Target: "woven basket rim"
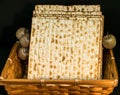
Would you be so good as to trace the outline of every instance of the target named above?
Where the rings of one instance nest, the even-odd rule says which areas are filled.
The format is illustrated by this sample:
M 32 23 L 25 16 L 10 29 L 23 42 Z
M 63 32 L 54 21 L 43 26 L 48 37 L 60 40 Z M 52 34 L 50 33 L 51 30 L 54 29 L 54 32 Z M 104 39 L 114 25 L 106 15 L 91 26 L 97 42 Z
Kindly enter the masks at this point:
M 38 79 L 40 80 L 26 79 L 1 79 L 0 81 L 0 85 L 30 85 L 28 84 L 36 85 L 40 85 L 41 83 L 41 87 L 43 85 L 51 84 L 60 85 L 84 85 L 82 86 L 86 85 L 93 86 L 91 85 L 102 87 L 116 87 L 118 84 L 118 79 L 109 79 L 95 80 L 48 80 L 40 79 L 42 80 Z

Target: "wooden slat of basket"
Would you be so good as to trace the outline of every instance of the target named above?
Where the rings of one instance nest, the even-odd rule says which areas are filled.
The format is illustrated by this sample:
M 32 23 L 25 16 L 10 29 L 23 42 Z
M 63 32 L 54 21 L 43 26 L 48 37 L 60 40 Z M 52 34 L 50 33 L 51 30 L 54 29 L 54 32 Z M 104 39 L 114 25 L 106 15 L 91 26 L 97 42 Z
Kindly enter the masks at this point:
M 117 86 L 117 80 L 75 80 L 77 81 L 73 80 L 36 80 L 20 79 L 4 79 L 0 81 L 0 84 L 5 86 L 5 88 L 9 95 L 21 95 L 19 94 L 28 95 L 107 95 L 111 93 L 112 92 L 113 92 L 114 87 Z
M 103 64 L 104 62 L 103 66 L 104 64 L 103 77 L 105 79 L 117 79 L 118 81 L 118 73 L 116 64 L 114 55 L 113 50 L 103 50 L 105 51 L 104 54 L 103 59 L 104 57 L 104 61 Z
M 21 62 L 17 55 L 17 51 L 20 46 L 19 42 L 17 40 L 16 42 L 13 46 L 11 50 L 7 60 L 6 61 L 5 65 L 1 73 L 1 76 L 5 79 L 11 79 L 18 78 L 22 78 L 22 67 Z
M 113 90 L 115 85 L 113 84 L 115 83 L 114 80 L 109 81 L 107 80 L 100 80 L 96 81 L 99 82 L 101 83 L 97 83 L 94 85 L 93 83 L 95 82 L 91 81 L 91 85 L 88 83 L 86 81 L 84 85 L 84 83 L 80 84 L 78 83 L 76 86 L 75 82 L 68 80 L 70 84 L 66 84 L 66 80 L 62 80 L 64 81 L 61 83 L 65 83 L 63 85 L 59 83 L 61 80 L 57 82 L 55 82 L 55 85 L 50 84 L 52 85 L 51 86 L 45 85 L 44 86 L 42 85 L 40 80 L 35 81 L 34 80 L 25 80 L 24 82 L 21 82 L 18 78 L 17 82 L 17 84 L 15 80 L 13 84 L 13 80 L 12 83 L 5 83 L 5 87 L 7 91 L 9 94 L 10 95 L 21 95 L 19 94 L 28 95 L 107 95 L 114 91 Z M 103 87 L 100 85 L 98 84 L 102 84 L 103 86 L 105 82 L 109 83 Z M 30 81 L 24 85 L 20 83 L 25 83 L 25 81 Z M 52 82 L 48 80 L 47 82 L 50 83 Z M 28 83 L 30 82 L 32 81 L 32 82 L 32 83 Z M 54 83 L 54 79 L 53 82 L 51 83 Z M 18 81 L 18 79 L 19 80 L 19 84 Z M 33 82 L 34 81 L 34 82 L 33 84 Z
M 0 81 L 0 85 L 30 85 L 28 84 L 35 85 L 39 84 L 38 85 L 40 84 L 42 85 L 49 84 L 71 84 L 76 85 L 74 84 L 81 85 L 89 85 L 87 84 L 92 85 L 97 85 L 103 87 L 112 87 L 110 86 L 114 87 L 118 85 L 117 84 L 118 80 L 37 80 L 23 79 L 4 79 Z

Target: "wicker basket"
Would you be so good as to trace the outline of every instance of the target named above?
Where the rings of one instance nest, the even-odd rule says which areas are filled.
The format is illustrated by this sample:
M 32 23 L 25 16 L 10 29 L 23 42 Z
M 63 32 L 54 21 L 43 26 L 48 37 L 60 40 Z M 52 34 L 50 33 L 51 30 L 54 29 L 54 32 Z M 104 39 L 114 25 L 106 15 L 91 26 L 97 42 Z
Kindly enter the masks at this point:
M 117 86 L 118 82 L 118 75 L 115 60 L 112 50 L 108 50 L 104 49 L 103 60 L 103 79 L 101 80 L 38 80 L 22 79 L 13 79 L 15 78 L 19 78 L 21 73 L 20 72 L 18 77 L 18 75 L 13 77 L 7 77 L 0 80 L 0 85 L 4 85 L 6 90 L 7 91 L 9 95 L 107 95 L 113 92 L 114 88 Z M 19 59 L 18 59 L 13 51 L 17 52 L 17 49 L 19 46 L 18 42 L 16 42 L 12 49 L 10 53 L 9 59 L 11 59 L 14 66 L 15 62 L 20 62 L 19 61 Z M 11 63 L 7 59 L 5 66 L 3 69 L 1 76 L 3 77 L 5 73 L 3 72 L 7 72 L 9 68 L 10 67 L 6 66 L 6 65 Z M 15 73 L 17 72 L 13 72 L 13 74 Z M 15 56 L 10 56 L 13 55 Z M 16 69 L 18 68 L 13 68 Z M 16 60 L 17 58 L 17 61 Z

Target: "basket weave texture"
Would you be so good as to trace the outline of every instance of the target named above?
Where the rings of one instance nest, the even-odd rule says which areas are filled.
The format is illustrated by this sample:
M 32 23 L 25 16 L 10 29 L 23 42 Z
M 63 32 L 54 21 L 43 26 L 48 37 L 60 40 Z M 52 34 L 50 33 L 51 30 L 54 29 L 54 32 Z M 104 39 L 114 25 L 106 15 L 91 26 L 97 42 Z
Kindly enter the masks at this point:
M 103 73 L 104 76 L 102 80 L 39 80 L 23 79 L 18 77 L 18 75 L 10 78 L 9 73 L 8 75 L 9 77 L 4 78 L 0 80 L 0 85 L 4 85 L 6 90 L 7 91 L 9 95 L 108 95 L 113 92 L 114 88 L 117 86 L 118 82 L 118 75 L 115 60 L 112 50 L 106 50 L 105 48 L 104 53 L 103 60 L 103 64 L 104 68 Z M 19 47 L 19 43 L 17 41 L 11 50 L 9 58 L 13 61 L 12 65 L 18 64 L 16 65 L 20 65 L 15 62 L 19 62 L 14 60 L 16 60 L 17 59 L 13 56 L 10 56 L 15 54 L 13 52 L 15 49 L 17 53 L 17 48 Z M 3 77 L 5 73 L 3 72 L 5 71 L 4 69 L 8 70 L 9 68 L 6 69 L 4 66 L 2 74 Z M 7 60 L 5 65 L 8 64 L 9 64 Z M 10 69 L 13 70 L 18 68 L 13 68 L 15 69 Z M 18 58 L 17 60 L 19 60 Z M 14 75 L 14 72 L 13 73 Z

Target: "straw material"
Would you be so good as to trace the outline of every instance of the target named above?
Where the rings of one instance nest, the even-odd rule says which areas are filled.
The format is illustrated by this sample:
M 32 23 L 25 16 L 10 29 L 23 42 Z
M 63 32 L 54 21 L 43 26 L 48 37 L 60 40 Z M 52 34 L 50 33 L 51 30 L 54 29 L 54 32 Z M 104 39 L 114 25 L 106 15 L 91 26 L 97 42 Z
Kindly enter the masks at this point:
M 117 86 L 118 82 L 118 75 L 115 60 L 112 50 L 106 50 L 105 48 L 104 52 L 103 65 L 105 65 L 103 72 L 104 74 L 104 78 L 106 79 L 96 80 L 39 80 L 21 79 L 1 79 L 0 81 L 0 85 L 4 85 L 6 90 L 7 91 L 9 95 L 108 95 L 113 92 L 114 88 Z M 16 45 L 15 45 L 13 47 L 16 51 Z M 108 68 L 106 70 L 106 66 L 110 68 Z M 111 71 L 113 73 L 108 73 Z M 17 43 L 16 43 L 14 44 L 19 44 Z M 11 58 L 14 59 L 14 57 Z
M 19 42 L 16 42 L 11 50 L 11 51 L 8 58 L 7 57 L 6 63 L 2 71 L 1 76 L 6 79 L 20 78 L 22 78 L 22 70 L 21 66 L 22 66 L 20 61 L 17 55 L 17 52 L 16 52 L 20 46 Z

